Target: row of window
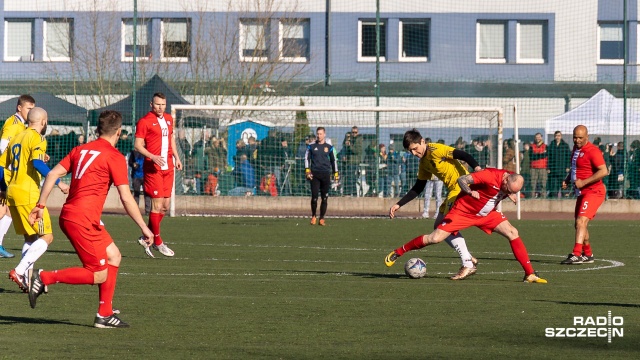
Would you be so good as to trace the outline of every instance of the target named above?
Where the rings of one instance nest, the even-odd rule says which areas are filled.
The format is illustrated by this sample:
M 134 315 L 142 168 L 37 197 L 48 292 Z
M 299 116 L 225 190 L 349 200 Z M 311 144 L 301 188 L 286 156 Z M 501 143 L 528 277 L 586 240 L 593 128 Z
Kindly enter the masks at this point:
M 476 63 L 507 63 L 509 58 L 509 21 L 477 21 L 476 26 Z M 239 31 L 239 60 L 244 61 L 266 61 L 273 57 L 272 27 L 270 19 L 241 19 Z M 278 22 L 277 56 L 279 61 L 308 62 L 310 58 L 310 19 L 283 19 Z M 548 21 L 516 21 L 516 63 L 542 64 L 548 62 Z M 398 38 L 398 61 L 427 62 L 430 56 L 430 19 L 408 19 L 399 21 Z M 190 60 L 192 47 L 191 20 L 187 18 L 161 19 L 160 53 L 162 61 L 186 62 Z M 72 19 L 45 19 L 42 28 L 43 48 L 41 61 L 71 61 L 73 54 L 74 27 Z M 34 19 L 5 19 L 4 61 L 33 61 L 35 44 Z M 600 23 L 598 34 L 598 63 L 620 64 L 623 60 L 623 23 Z M 375 61 L 377 49 L 376 22 L 371 20 L 358 20 L 358 61 Z M 152 56 L 152 19 L 139 19 L 136 26 L 136 54 L 139 60 L 149 60 Z M 134 25 L 132 19 L 122 19 L 121 61 L 131 61 L 134 53 Z M 387 20 L 383 19 L 380 24 L 380 60 L 387 61 Z

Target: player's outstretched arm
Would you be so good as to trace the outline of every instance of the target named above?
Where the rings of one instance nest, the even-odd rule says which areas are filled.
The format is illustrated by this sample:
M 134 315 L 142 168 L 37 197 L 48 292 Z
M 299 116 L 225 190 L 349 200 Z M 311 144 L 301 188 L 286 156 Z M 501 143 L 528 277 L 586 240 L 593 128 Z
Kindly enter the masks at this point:
M 130 188 L 128 184 L 124 184 L 116 187 L 120 196 L 121 201 L 127 213 L 131 218 L 140 228 L 142 232 L 145 237 L 145 241 L 150 245 L 153 238 L 153 233 L 149 229 L 146 224 L 140 212 L 139 207 L 132 195 Z
M 452 154 L 454 159 L 460 160 L 466 162 L 475 172 L 482 170 L 478 163 L 473 157 L 473 156 L 466 152 L 462 150 L 455 149 Z
M 42 186 L 39 199 L 37 203 L 40 207 L 36 206 L 31 212 L 29 216 L 29 222 L 32 224 L 41 219 L 42 219 L 44 211 L 44 206 L 46 205 L 48 198 L 56 183 L 60 183 L 59 179 L 67 174 L 67 170 L 61 164 L 57 164 L 54 168 L 50 170 L 46 176 L 43 186 Z
M 424 189 L 428 180 L 417 179 L 414 185 L 396 204 L 391 207 L 389 213 L 389 217 L 393 219 L 395 217 L 395 213 L 398 209 L 417 197 Z M 429 173 L 429 177 L 431 176 Z

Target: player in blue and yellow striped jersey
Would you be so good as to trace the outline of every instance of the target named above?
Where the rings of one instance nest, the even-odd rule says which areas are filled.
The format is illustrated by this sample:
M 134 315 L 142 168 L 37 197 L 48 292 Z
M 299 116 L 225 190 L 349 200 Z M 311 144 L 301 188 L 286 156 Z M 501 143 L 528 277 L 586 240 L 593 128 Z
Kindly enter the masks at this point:
M 23 291 L 28 289 L 25 276 L 35 262 L 46 250 L 48 246 L 53 240 L 51 221 L 46 209 L 42 220 L 33 225 L 29 224 L 29 214 L 36 205 L 39 198 L 41 178 L 47 175 L 50 169 L 44 162 L 47 144 L 46 139 L 41 134 L 46 129 L 47 121 L 47 113 L 43 108 L 34 107 L 28 114 L 27 118 L 28 128 L 11 139 L 5 152 L 0 160 L 0 165 L 4 167 L 3 181 L 6 186 L 6 198 L 14 223 L 15 233 L 24 235 L 25 242 L 22 251 L 22 258 L 17 267 L 9 272 L 9 278 L 18 284 Z M 69 186 L 59 181 L 58 186 L 64 193 L 68 192 Z
M 16 109 L 16 113 L 8 118 L 3 125 L 0 131 L 0 156 L 3 154 L 9 143 L 12 138 L 19 133 L 25 130 L 26 126 L 26 119 L 29 111 L 35 107 L 35 100 L 31 95 L 23 94 L 18 99 Z M 3 245 L 3 239 L 11 225 L 12 219 L 8 211 L 8 207 L 4 204 L 0 204 L 0 258 L 11 258 L 15 256 L 6 250 Z

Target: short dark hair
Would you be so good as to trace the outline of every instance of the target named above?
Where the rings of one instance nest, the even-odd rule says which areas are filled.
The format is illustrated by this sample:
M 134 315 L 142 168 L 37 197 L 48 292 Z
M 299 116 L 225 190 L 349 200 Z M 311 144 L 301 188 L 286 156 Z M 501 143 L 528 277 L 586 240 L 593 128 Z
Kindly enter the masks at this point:
M 415 128 L 412 129 L 407 131 L 406 131 L 403 138 L 403 147 L 407 150 L 408 150 L 410 145 L 414 143 L 420 143 L 423 138 L 419 131 Z
M 17 106 L 21 106 L 25 104 L 26 103 L 30 103 L 35 105 L 36 103 L 35 99 L 30 95 L 28 94 L 22 94 L 24 95 L 20 95 L 17 102 Z
M 326 132 L 325 128 L 321 126 L 319 127 L 317 127 L 316 132 L 317 134 L 317 131 L 321 130 L 325 132 Z
M 558 134 L 562 135 L 561 131 L 559 130 L 558 130 L 554 132 L 554 136 Z
M 116 133 L 119 128 L 120 130 L 122 123 L 122 116 L 120 112 L 113 110 L 104 110 L 99 116 L 97 129 L 96 131 L 99 136 L 106 135 L 108 136 Z
M 161 92 L 157 92 L 153 94 L 152 99 L 156 97 L 166 100 L 166 96 Z

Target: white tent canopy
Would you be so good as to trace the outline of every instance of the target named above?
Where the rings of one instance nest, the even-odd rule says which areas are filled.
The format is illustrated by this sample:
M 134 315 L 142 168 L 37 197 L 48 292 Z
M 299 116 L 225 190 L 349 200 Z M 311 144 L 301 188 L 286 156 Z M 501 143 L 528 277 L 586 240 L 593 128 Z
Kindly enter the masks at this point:
M 564 134 L 572 134 L 574 127 L 578 125 L 585 125 L 588 129 L 589 134 L 600 135 L 623 135 L 624 125 L 623 115 L 624 107 L 623 100 L 615 97 L 606 90 L 602 89 L 596 94 L 584 103 L 570 111 L 546 121 L 545 126 L 545 131 L 547 135 L 552 134 L 556 131 L 560 131 Z M 627 103 L 627 135 L 640 135 L 640 114 L 631 109 Z

